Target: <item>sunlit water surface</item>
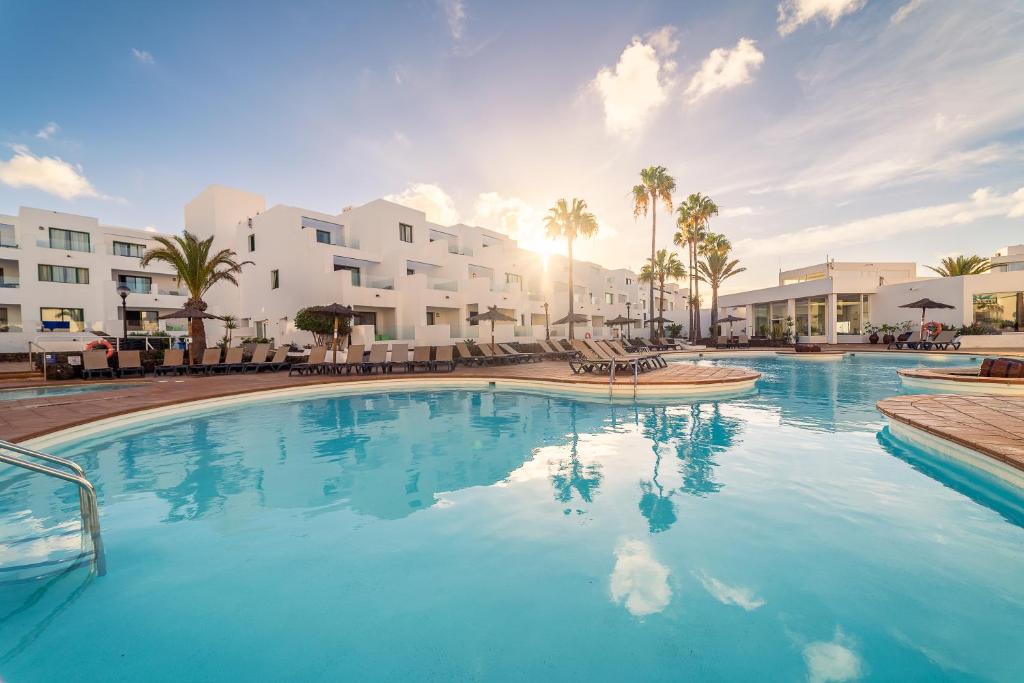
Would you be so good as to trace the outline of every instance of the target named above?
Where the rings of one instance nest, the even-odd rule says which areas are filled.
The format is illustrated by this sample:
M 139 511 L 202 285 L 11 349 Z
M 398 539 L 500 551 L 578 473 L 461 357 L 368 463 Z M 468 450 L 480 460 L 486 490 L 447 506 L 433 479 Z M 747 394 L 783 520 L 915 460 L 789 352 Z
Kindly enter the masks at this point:
M 201 416 L 162 421 L 60 449 L 85 466 L 99 491 L 107 565 L 105 577 L 71 561 L 79 551 L 77 496 L 72 488 L 7 469 L 0 471 L 0 565 L 40 564 L 10 572 L 0 587 L 0 676 L 4 681 L 219 680 L 1020 680 L 1024 665 L 1024 510 L 1019 493 L 888 436 L 874 403 L 900 391 L 896 368 L 942 361 L 856 356 L 832 363 L 753 357 L 715 362 L 753 368 L 765 374 L 756 395 L 726 401 L 656 405 L 607 404 L 528 394 L 464 391 L 383 394 L 251 404 Z

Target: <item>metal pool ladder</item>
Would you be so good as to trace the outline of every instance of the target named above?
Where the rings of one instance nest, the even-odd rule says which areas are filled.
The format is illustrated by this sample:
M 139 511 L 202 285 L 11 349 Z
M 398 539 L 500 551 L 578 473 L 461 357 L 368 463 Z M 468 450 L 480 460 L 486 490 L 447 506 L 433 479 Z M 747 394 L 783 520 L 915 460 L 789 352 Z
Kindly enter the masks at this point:
M 93 486 L 86 477 L 83 469 L 73 461 L 37 451 L 9 442 L 0 440 L 0 462 L 75 484 L 78 488 L 83 535 L 87 535 L 92 544 L 97 575 L 105 575 L 105 562 L 95 490 Z M 33 459 L 56 465 L 64 469 L 33 461 Z

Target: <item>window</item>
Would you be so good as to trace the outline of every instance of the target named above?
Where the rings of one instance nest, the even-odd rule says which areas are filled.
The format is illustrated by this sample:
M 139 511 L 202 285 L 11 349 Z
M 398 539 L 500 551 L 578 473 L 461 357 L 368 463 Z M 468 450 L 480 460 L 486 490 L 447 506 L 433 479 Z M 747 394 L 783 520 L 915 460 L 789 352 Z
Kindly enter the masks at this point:
M 837 301 L 836 333 L 857 335 L 866 334 L 865 326 L 869 319 L 869 313 L 868 294 L 838 294 Z
M 758 303 L 753 306 L 754 312 L 754 328 L 755 334 L 766 337 L 770 336 L 771 330 L 769 312 L 769 303 Z
M 625 284 L 628 285 L 629 285 L 633 284 L 633 280 L 631 278 L 627 277 L 625 280 Z
M 334 267 L 335 271 L 343 270 L 351 273 L 351 282 L 353 286 L 360 286 L 361 282 L 360 269 L 357 267 L 346 265 L 336 265 Z
M 426 311 L 426 322 L 428 326 L 437 324 L 437 313 L 432 311 Z
M 127 287 L 132 293 L 138 293 L 147 294 L 151 292 L 152 280 L 150 277 L 142 276 L 122 275 L 118 275 L 118 283 Z
M 51 227 L 49 230 L 49 248 L 88 252 L 91 252 L 90 233 L 84 232 L 61 229 Z
M 44 307 L 40 309 L 40 319 L 44 329 L 57 330 L 75 332 L 80 332 L 84 330 L 84 310 L 80 308 L 70 308 Z
M 614 304 L 614 294 L 612 293 L 607 293 L 606 291 L 605 296 L 605 303 L 608 304 Z
M 822 296 L 795 300 L 796 316 L 794 323 L 793 333 L 802 337 L 810 335 L 815 336 L 822 336 L 827 334 L 827 297 Z
M 619 294 L 621 295 L 618 295 L 618 303 L 623 304 L 627 303 L 627 296 L 623 294 Z
M 255 252 L 255 234 L 249 234 L 247 238 L 248 246 L 248 252 Z
M 1024 292 L 1001 292 L 999 293 L 982 293 L 973 295 L 973 320 L 976 324 L 997 330 L 1004 329 L 1011 329 L 1020 332 L 1024 307 Z
M 409 243 L 413 243 L 413 226 L 408 224 L 399 223 L 399 237 L 401 241 Z
M 154 310 L 125 310 L 127 321 L 127 327 L 129 331 L 155 332 L 158 331 L 158 311 Z M 119 319 L 121 316 L 121 311 L 119 307 L 118 312 Z
M 50 282 L 80 284 L 89 284 L 89 271 L 85 268 L 38 264 L 39 281 L 44 282 Z
M 316 242 L 324 244 L 331 244 L 331 236 L 330 232 L 325 230 L 317 229 L 316 232 Z
M 506 284 L 513 285 L 517 289 L 522 290 L 522 277 L 518 274 L 505 272 L 505 278 Z
M 145 245 L 115 241 L 113 243 L 113 255 L 141 258 L 145 251 Z
M 592 305 L 595 303 L 595 297 L 593 292 L 588 292 L 589 303 Z
M 279 271 L 275 269 L 276 270 L 271 270 L 270 274 L 271 284 L 271 289 L 278 289 L 280 284 L 279 279 Z

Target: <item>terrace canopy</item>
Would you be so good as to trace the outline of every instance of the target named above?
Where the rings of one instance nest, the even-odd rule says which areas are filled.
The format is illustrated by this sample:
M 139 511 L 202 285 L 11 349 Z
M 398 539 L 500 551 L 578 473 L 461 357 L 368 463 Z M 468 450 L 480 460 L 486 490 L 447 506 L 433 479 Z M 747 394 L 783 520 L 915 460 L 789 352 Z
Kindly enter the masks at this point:
M 494 339 L 495 321 L 508 322 L 516 322 L 515 318 L 500 312 L 496 306 L 490 306 L 486 312 L 469 316 L 467 319 L 470 322 L 491 321 L 491 343 L 494 344 L 495 338 Z
M 333 316 L 332 362 L 337 364 L 338 335 L 341 317 L 342 318 L 355 316 L 355 311 L 349 307 L 337 303 L 333 303 L 328 305 L 312 307 L 310 310 L 323 315 Z
M 925 319 L 927 310 L 934 309 L 955 309 L 955 306 L 934 301 L 929 298 L 924 298 L 913 302 L 899 306 L 902 308 L 921 309 L 921 323 L 922 331 L 925 324 Z
M 191 336 L 191 321 L 194 319 L 210 319 L 221 320 L 222 318 L 197 308 L 191 307 L 185 307 L 166 314 L 161 315 L 160 318 L 165 319 L 187 319 L 189 326 L 189 333 Z M 189 360 L 191 365 L 196 362 L 193 346 L 190 342 L 189 347 Z

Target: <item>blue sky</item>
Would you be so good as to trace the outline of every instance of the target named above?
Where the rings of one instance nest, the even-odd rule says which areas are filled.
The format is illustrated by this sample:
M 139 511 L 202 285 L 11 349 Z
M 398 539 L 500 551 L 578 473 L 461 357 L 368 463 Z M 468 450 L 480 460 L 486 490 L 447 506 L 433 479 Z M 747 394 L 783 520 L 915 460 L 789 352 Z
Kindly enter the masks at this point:
M 1002 245 L 1024 242 L 1024 5 L 1016 0 L 783 0 L 779 2 L 669 2 L 487 3 L 480 0 L 409 0 L 392 3 L 57 3 L 0 1 L 0 74 L 5 104 L 0 110 L 0 213 L 25 205 L 95 215 L 106 223 L 180 231 L 183 203 L 213 182 L 264 194 L 270 202 L 330 211 L 389 195 L 425 209 L 435 220 L 474 222 L 508 232 L 529 246 L 541 247 L 540 218 L 557 197 L 583 196 L 598 216 L 602 232 L 578 251 L 607 265 L 640 268 L 649 242 L 649 220 L 634 221 L 628 194 L 642 166 L 661 163 L 677 178 L 680 197 L 697 190 L 711 195 L 723 209 L 711 228 L 729 236 L 748 272 L 731 281 L 729 289 L 773 284 L 778 269 L 824 260 L 907 260 L 927 264 L 953 252 L 989 254 Z M 660 212 L 660 245 L 670 246 L 672 227 Z

